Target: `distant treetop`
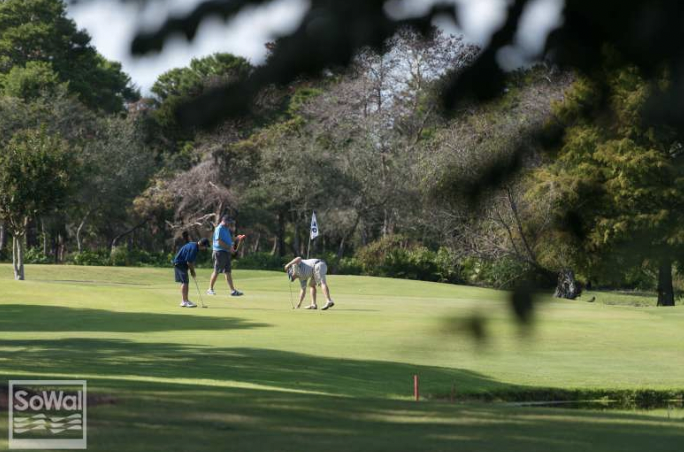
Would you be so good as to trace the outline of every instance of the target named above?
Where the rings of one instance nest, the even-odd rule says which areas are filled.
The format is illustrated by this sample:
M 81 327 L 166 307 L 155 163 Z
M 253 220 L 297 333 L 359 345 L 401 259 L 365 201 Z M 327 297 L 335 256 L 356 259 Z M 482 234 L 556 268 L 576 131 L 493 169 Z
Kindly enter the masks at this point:
M 44 89 L 50 89 L 56 80 L 61 84 L 66 84 L 68 90 L 76 95 L 90 108 L 107 112 L 123 111 L 125 103 L 139 99 L 139 93 L 132 84 L 129 76 L 123 72 L 120 63 L 106 60 L 91 44 L 91 37 L 83 30 L 78 30 L 74 21 L 66 17 L 66 7 L 63 0 L 5 0 L 0 2 L 0 84 L 6 92 L 8 84 L 13 85 L 6 94 L 31 97 L 43 82 L 48 82 Z

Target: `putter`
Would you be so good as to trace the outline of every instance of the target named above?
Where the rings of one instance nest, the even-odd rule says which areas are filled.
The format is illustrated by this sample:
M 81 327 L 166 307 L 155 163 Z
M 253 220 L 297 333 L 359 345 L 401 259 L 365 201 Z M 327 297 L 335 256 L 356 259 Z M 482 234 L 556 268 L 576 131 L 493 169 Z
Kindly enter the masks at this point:
M 291 288 L 292 282 L 289 283 L 290 292 L 290 296 L 291 306 L 294 311 L 295 308 L 294 303 L 293 300 L 292 286 Z
M 295 309 L 294 302 L 293 302 L 292 283 L 293 282 L 292 277 L 290 271 L 290 269 L 288 269 L 288 276 L 289 284 L 290 296 L 291 306 L 293 310 Z
M 193 282 L 194 280 L 195 284 L 201 304 L 201 307 L 205 309 L 209 307 L 207 306 L 203 303 L 203 296 L 202 298 L 201 292 L 199 288 L 198 283 L 195 277 L 193 277 Z

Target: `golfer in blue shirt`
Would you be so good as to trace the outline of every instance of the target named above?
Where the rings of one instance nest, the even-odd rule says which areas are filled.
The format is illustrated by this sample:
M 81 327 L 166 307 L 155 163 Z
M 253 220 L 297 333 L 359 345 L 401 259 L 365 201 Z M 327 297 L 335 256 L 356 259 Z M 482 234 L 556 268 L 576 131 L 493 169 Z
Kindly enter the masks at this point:
M 209 295 L 215 295 L 214 286 L 219 274 L 224 273 L 228 285 L 230 289 L 230 296 L 240 296 L 244 294 L 235 288 L 233 283 L 232 274 L 231 258 L 232 254 L 235 250 L 231 234 L 229 227 L 234 227 L 235 223 L 228 215 L 221 217 L 221 222 L 215 229 L 213 237 L 213 247 L 212 258 L 214 266 L 214 270 L 210 279 L 210 286 L 206 293 Z
M 204 238 L 197 242 L 192 242 L 188 243 L 181 248 L 173 259 L 175 274 L 175 281 L 181 283 L 182 302 L 179 306 L 193 308 L 197 306 L 188 299 L 189 285 L 188 271 L 194 279 L 196 276 L 194 265 L 199 251 L 208 248 L 209 244 L 209 240 Z

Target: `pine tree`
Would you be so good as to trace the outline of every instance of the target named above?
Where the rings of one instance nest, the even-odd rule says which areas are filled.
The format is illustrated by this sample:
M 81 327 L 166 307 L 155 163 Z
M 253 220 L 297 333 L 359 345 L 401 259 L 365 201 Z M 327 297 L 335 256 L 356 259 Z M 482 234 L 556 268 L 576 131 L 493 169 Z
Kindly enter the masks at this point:
M 647 124 L 642 120 L 642 112 L 650 95 L 668 85 L 667 73 L 662 75 L 657 86 L 649 85 L 636 68 L 626 64 L 611 50 L 605 50 L 605 66 L 594 77 L 581 77 L 556 110 L 556 118 L 564 128 L 563 138 L 553 163 L 536 171 L 536 196 L 553 197 L 558 228 L 574 239 L 582 250 L 573 266 L 581 266 L 588 274 L 606 272 L 618 262 L 636 265 L 649 261 L 658 267 L 658 305 L 674 306 L 674 293 L 672 283 L 672 266 L 684 247 L 684 151 L 675 131 L 662 126 Z
M 124 102 L 135 100 L 139 97 L 137 90 L 132 87 L 130 79 L 121 69 L 120 63 L 108 61 L 91 46 L 91 38 L 84 30 L 78 30 L 74 21 L 67 18 L 64 0 L 5 0 L 0 3 L 0 85 L 21 86 L 20 93 L 28 92 L 35 95 L 36 88 L 32 86 L 47 79 L 53 84 L 52 76 L 53 72 L 60 83 L 67 83 L 69 91 L 79 96 L 81 101 L 94 110 L 118 112 L 123 110 Z M 32 82 L 26 79 L 36 79 Z

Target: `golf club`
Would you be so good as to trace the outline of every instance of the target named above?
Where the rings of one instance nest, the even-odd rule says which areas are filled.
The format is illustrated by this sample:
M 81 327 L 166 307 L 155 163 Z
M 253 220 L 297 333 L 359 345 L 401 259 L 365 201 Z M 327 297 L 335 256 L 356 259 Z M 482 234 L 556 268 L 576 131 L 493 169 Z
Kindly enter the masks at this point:
M 290 281 L 289 284 L 290 292 L 290 296 L 291 306 L 294 311 L 295 308 L 293 300 L 292 285 L 292 281 Z
M 193 278 L 192 278 L 195 283 L 195 284 L 199 298 L 200 298 L 201 306 L 203 308 L 209 308 L 203 302 L 203 298 L 201 294 L 197 280 L 193 275 Z
M 295 309 L 294 302 L 293 303 L 292 283 L 294 280 L 294 269 L 291 267 L 287 269 L 287 273 L 289 284 L 290 296 L 291 306 L 293 310 Z

